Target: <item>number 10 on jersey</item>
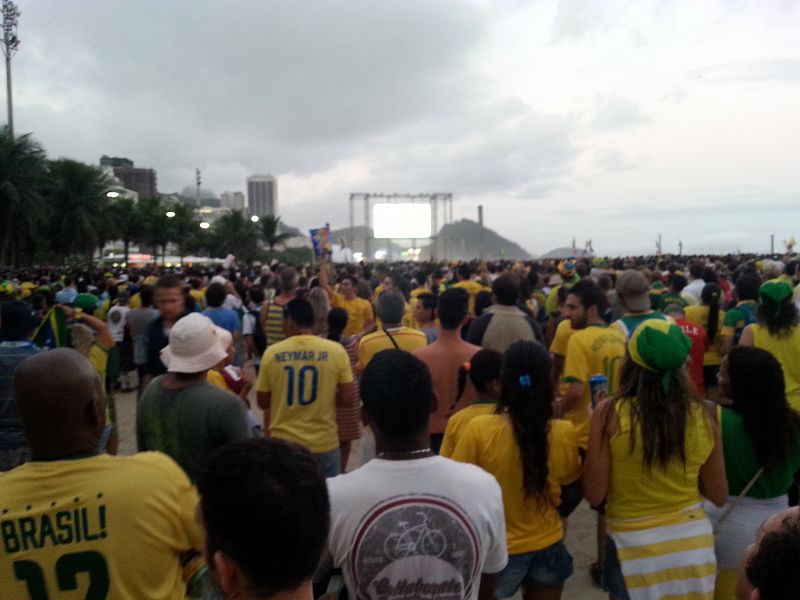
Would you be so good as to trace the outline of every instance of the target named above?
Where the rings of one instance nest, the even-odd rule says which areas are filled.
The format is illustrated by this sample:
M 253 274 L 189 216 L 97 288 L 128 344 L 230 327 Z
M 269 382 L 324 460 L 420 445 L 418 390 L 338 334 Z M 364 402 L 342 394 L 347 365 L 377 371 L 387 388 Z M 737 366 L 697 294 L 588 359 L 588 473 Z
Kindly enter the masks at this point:
M 296 400 L 299 405 L 304 406 L 311 404 L 316 400 L 317 394 L 319 376 L 317 366 L 307 365 L 296 370 L 294 366 L 283 366 L 287 376 L 287 404 L 290 408 Z

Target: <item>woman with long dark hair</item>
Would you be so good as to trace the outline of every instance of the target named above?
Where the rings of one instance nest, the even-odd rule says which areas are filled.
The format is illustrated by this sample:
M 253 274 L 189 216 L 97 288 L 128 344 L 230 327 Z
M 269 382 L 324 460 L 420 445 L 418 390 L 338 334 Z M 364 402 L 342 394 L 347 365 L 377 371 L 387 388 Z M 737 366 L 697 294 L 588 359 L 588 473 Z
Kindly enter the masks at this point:
M 730 400 L 730 406 L 717 408 L 717 420 L 721 430 L 728 487 L 728 502 L 721 509 L 707 507 L 716 531 L 715 544 L 718 568 L 716 598 L 733 598 L 737 568 L 748 545 L 752 543 L 762 522 L 788 506 L 787 492 L 800 465 L 800 415 L 791 409 L 786 400 L 784 381 L 780 363 L 768 352 L 759 348 L 736 346 L 724 359 L 719 372 L 720 392 Z
M 743 331 L 739 344 L 743 346 L 754 346 L 768 351 L 778 360 L 782 367 L 787 401 L 794 410 L 800 410 L 800 357 L 800 327 L 798 327 L 798 309 L 792 300 L 793 290 L 790 284 L 779 280 L 770 280 L 759 287 L 759 303 L 756 313 L 758 323 L 749 325 Z
M 721 346 L 722 340 L 721 332 L 723 323 L 725 319 L 725 312 L 721 308 L 724 298 L 721 287 L 715 283 L 707 283 L 703 288 L 701 294 L 701 306 L 687 306 L 684 310 L 687 320 L 703 326 L 706 332 L 708 341 L 708 348 L 704 355 L 703 366 L 704 386 L 705 390 L 717 388 L 717 373 L 722 360 Z
M 727 491 L 720 436 L 712 417 L 699 399 L 695 398 L 684 367 L 691 343 L 678 326 L 667 321 L 649 320 L 640 324 L 632 334 L 621 370 L 617 396 L 599 402 L 592 416 L 584 479 L 584 494 L 593 507 L 605 503 L 608 536 L 603 578 L 604 585 L 614 599 L 627 600 L 631 589 L 636 589 L 635 597 L 648 600 L 665 597 L 696 600 L 713 598 L 716 569 L 711 523 L 701 505 L 701 494 L 719 506 L 726 501 Z
M 578 478 L 581 468 L 577 443 L 577 433 L 571 422 L 553 419 L 554 386 L 551 374 L 552 364 L 550 354 L 544 346 L 535 341 L 517 341 L 504 354 L 501 375 L 501 392 L 495 414 L 475 417 L 468 424 L 461 435 L 452 456 L 456 460 L 475 464 L 494 475 L 503 491 L 509 563 L 499 577 L 496 592 L 497 599 L 511 597 L 522 585 L 526 599 L 553 600 L 560 598 L 564 582 L 573 572 L 572 559 L 563 542 L 564 530 L 557 508 L 560 503 L 560 488 Z

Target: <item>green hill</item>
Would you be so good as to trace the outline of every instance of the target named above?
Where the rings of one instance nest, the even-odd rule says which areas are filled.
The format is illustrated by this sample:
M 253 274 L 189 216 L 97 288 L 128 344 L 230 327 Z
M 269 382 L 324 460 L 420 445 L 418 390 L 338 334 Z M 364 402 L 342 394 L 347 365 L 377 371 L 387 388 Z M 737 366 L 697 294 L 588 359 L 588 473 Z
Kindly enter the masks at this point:
M 480 257 L 480 241 L 481 227 L 477 222 L 467 219 L 462 219 L 446 225 L 441 229 L 438 240 L 437 257 L 450 259 L 467 260 Z M 530 258 L 530 254 L 516 243 L 501 236 L 491 229 L 483 227 L 483 257 L 487 259 L 525 259 Z M 423 259 L 429 258 L 432 247 L 424 247 L 421 255 Z
M 480 254 L 480 226 L 477 222 L 465 219 L 444 226 L 439 233 L 438 245 L 435 249 L 437 258 L 456 259 L 460 260 L 478 258 Z M 516 243 L 501 236 L 494 231 L 484 227 L 484 257 L 488 259 L 521 259 L 530 258 L 529 253 Z M 350 247 L 356 252 L 364 252 L 364 237 L 366 232 L 372 231 L 362 225 L 352 228 L 345 228 L 332 231 L 332 236 L 336 244 L 343 238 L 346 246 Z M 418 240 L 422 250 L 420 258 L 429 259 L 434 248 L 431 240 Z M 392 256 L 399 259 L 401 251 L 406 250 L 406 245 L 392 243 Z M 380 248 L 387 248 L 387 240 L 373 240 L 370 245 L 373 252 Z

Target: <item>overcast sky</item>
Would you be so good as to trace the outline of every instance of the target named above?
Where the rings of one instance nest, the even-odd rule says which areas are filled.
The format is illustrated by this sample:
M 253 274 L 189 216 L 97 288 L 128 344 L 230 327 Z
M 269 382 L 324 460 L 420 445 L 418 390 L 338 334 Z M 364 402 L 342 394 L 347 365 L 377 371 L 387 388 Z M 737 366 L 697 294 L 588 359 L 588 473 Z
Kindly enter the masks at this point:
M 21 49 L 13 62 L 16 132 L 32 132 L 52 157 L 69 157 L 96 164 L 102 154 L 129 157 L 139 166 L 156 168 L 160 192 L 175 192 L 192 183 L 195 166 L 203 171 L 203 186 L 215 192 L 244 190 L 247 175 L 270 173 L 279 179 L 279 213 L 287 223 L 306 229 L 329 221 L 333 227 L 347 226 L 350 192 L 453 192 L 455 217 L 476 218 L 478 204 L 484 205 L 486 225 L 535 253 L 591 239 L 600 254 L 653 253 L 658 232 L 666 251 L 676 251 L 680 239 L 686 252 L 769 250 L 770 233 L 780 242 L 800 232 L 800 46 L 800 3 L 791 0 L 561 1 L 373 0 L 354 1 L 84 0 L 19 0 Z

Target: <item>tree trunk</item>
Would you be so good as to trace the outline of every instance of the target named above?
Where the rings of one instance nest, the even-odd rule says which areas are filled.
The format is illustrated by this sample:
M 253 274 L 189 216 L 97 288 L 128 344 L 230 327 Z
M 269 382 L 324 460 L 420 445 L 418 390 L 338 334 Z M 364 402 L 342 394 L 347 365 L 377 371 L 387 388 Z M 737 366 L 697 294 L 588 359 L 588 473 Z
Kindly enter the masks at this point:
M 130 240 L 126 239 L 123 240 L 124 246 L 124 262 L 126 266 L 127 266 L 129 254 L 129 250 Z

